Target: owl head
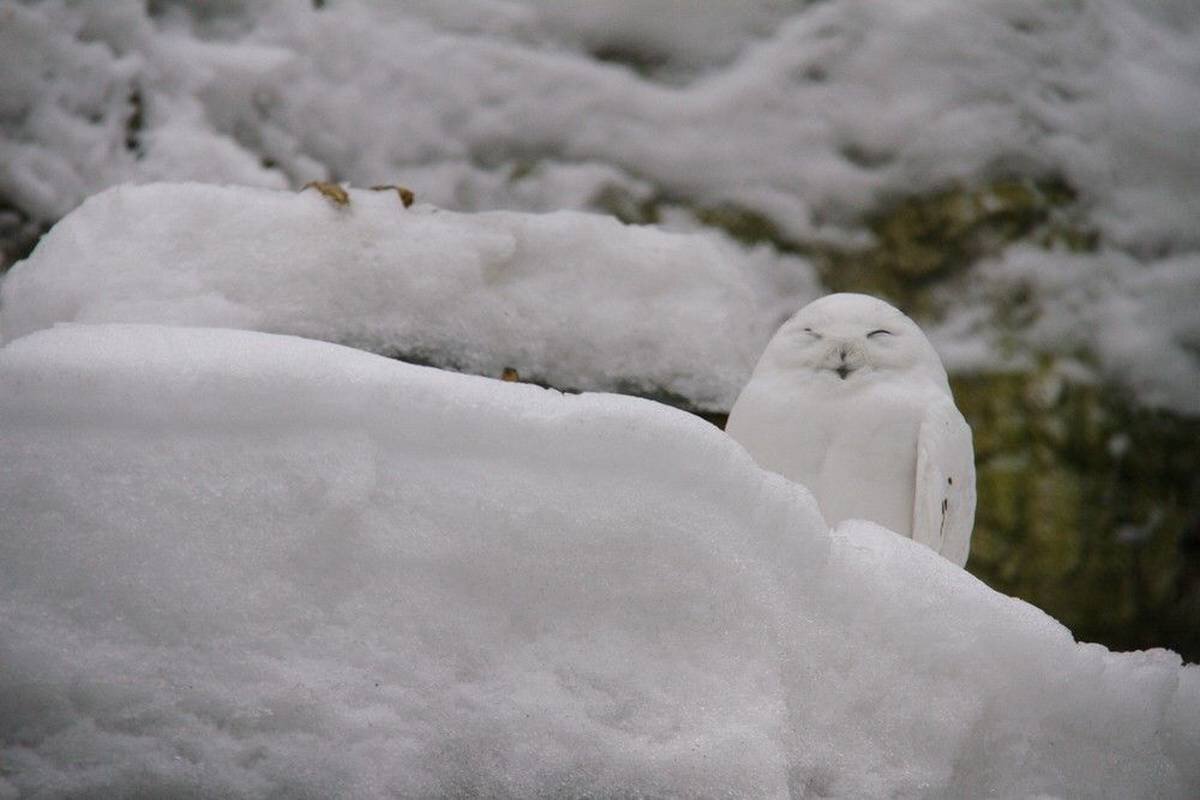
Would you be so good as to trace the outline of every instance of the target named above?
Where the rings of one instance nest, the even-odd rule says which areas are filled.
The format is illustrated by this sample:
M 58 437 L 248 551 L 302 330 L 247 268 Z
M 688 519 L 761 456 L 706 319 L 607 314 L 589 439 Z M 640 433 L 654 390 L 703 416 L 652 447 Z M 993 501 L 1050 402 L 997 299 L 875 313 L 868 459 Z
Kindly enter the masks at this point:
M 825 296 L 803 307 L 781 327 L 768 345 L 760 364 L 795 377 L 829 382 L 851 388 L 864 382 L 895 377 L 931 381 L 949 393 L 948 381 L 941 360 L 919 327 L 901 311 L 883 300 L 863 294 L 839 293 Z

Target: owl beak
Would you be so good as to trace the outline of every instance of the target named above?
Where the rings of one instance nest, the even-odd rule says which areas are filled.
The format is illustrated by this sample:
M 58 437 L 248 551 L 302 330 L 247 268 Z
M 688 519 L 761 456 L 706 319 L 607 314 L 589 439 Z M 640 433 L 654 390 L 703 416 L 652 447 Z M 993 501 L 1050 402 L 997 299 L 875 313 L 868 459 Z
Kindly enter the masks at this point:
M 830 370 L 836 373 L 841 380 L 845 380 L 862 365 L 860 355 L 849 343 L 842 342 L 830 351 L 830 355 L 837 358 Z

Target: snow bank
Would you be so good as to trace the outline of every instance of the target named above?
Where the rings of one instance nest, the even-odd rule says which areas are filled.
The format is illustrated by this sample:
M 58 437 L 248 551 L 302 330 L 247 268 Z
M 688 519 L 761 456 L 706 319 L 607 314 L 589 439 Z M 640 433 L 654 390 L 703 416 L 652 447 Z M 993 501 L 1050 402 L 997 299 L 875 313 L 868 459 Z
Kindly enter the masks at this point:
M 116 188 L 93 198 L 57 225 L 28 260 L 14 267 L 0 286 L 3 337 L 8 340 L 59 322 L 142 322 L 243 328 L 302 335 L 495 377 L 510 366 L 526 377 L 564 387 L 673 395 L 701 409 L 728 409 L 750 371 L 767 335 L 744 252 L 710 236 L 666 233 L 650 227 L 626 226 L 611 218 L 574 212 L 533 215 L 508 212 L 460 214 L 420 205 L 405 210 L 396 192 L 353 191 L 349 205 L 339 208 L 313 190 L 299 193 L 188 184 Z
M 1200 672 L 1164 650 L 1123 655 L 1072 642 L 1066 630 L 1033 607 L 999 595 L 926 549 L 864 523 L 827 534 L 805 490 L 754 467 L 746 454 L 714 427 L 652 402 L 610 395 L 573 395 L 411 366 L 331 344 L 252 332 L 123 325 L 70 325 L 36 333 L 0 349 L 0 783 L 0 797 L 137 796 L 303 797 L 476 796 L 833 797 L 1030 796 L 1190 798 L 1200 791 Z

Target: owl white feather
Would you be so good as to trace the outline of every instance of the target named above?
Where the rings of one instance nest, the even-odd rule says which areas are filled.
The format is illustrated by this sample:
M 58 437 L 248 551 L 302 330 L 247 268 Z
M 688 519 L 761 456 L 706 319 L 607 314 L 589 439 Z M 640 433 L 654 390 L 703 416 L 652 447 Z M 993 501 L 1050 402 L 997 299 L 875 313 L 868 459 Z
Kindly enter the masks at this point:
M 772 338 L 730 414 L 726 430 L 763 466 L 809 488 L 830 526 L 847 519 L 868 519 L 928 546 L 960 566 L 967 562 L 976 503 L 972 432 L 955 405 L 942 361 L 917 325 L 899 310 L 880 299 L 860 294 L 832 294 L 808 304 L 787 321 Z

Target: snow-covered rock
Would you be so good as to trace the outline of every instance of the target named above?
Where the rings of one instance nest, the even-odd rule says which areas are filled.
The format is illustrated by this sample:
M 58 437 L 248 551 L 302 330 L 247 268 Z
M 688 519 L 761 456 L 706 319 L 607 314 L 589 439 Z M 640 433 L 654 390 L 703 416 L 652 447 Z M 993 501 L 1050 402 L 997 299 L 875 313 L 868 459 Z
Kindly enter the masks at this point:
M 767 336 L 747 252 L 710 235 L 670 233 L 651 227 L 627 226 L 609 217 L 567 211 L 541 215 L 506 212 L 462 214 L 419 205 L 406 210 L 395 191 L 352 191 L 349 205 L 338 207 L 315 191 L 299 193 L 199 184 L 157 185 L 116 188 L 92 198 L 56 226 L 29 259 L 15 266 L 0 285 L 0 332 L 6 340 L 61 322 L 137 322 L 243 328 L 317 338 L 479 374 L 498 376 L 509 366 L 525 377 L 565 388 L 671 395 L 697 409 L 727 409 L 746 379 Z
M 417 367 L 327 343 L 255 332 L 138 325 L 64 325 L 8 343 L 0 356 L 0 797 L 158 796 L 337 797 L 1030 797 L 1192 798 L 1200 792 L 1200 670 L 1165 651 L 1123 654 L 1073 642 L 1065 629 L 1032 606 L 997 594 L 930 551 L 879 528 L 851 522 L 830 535 L 805 490 L 756 468 L 735 442 L 696 418 L 648 401 L 609 395 L 577 395 Z

